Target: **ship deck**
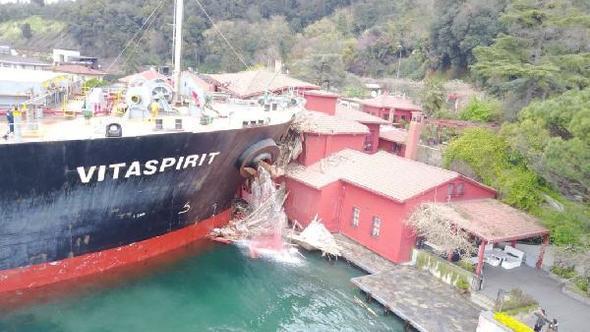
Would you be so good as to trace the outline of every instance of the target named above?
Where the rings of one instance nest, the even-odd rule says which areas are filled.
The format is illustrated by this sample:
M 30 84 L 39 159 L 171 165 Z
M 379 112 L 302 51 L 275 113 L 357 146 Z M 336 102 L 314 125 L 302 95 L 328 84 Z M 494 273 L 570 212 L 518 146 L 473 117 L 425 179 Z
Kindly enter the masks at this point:
M 201 123 L 201 115 L 188 115 L 188 108 L 180 109 L 177 113 L 160 116 L 156 119 L 162 119 L 162 128 L 157 130 L 155 118 L 134 119 L 118 116 L 95 116 L 86 121 L 79 112 L 73 117 L 67 117 L 63 115 L 46 116 L 42 119 L 33 123 L 24 121 L 15 123 L 20 131 L 20 135 L 12 135 L 5 139 L 1 139 L 8 130 L 8 124 L 5 118 L 0 120 L 0 144 L 15 144 L 29 142 L 35 142 L 96 139 L 105 138 L 106 129 L 109 124 L 118 123 L 122 128 L 122 137 L 132 137 L 182 132 L 209 132 L 278 124 L 289 122 L 300 109 L 293 107 L 279 109 L 275 111 L 266 111 L 261 107 L 242 105 L 218 104 L 213 106 L 214 112 L 209 111 L 205 114 L 210 115 L 210 121 L 206 124 Z M 176 129 L 176 123 L 178 119 L 182 120 L 182 129 Z

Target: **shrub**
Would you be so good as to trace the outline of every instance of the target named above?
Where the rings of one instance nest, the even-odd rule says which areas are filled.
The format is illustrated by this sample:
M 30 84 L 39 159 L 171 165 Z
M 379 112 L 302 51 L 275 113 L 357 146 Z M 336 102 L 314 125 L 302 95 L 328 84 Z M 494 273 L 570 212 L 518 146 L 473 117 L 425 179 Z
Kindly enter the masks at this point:
M 494 314 L 494 319 L 499 322 L 503 325 L 511 329 L 516 332 L 530 332 L 534 331 L 530 327 L 513 317 L 508 315 L 508 314 L 500 312 L 498 312 Z
M 474 265 L 470 262 L 466 260 L 460 260 L 458 263 L 459 266 L 464 269 L 470 272 L 475 272 L 475 265 Z
M 487 122 L 498 121 L 500 117 L 501 111 L 501 104 L 497 100 L 489 99 L 484 99 L 472 98 L 469 102 L 465 108 L 460 114 L 460 119 L 464 120 L 480 122 Z
M 590 295 L 589 291 L 589 279 L 584 277 L 576 277 L 578 278 L 574 279 L 574 283 L 578 289 L 579 289 L 583 292 Z
M 513 310 L 538 305 L 538 302 L 536 300 L 519 289 L 512 289 L 508 295 L 507 293 L 506 299 L 503 304 L 501 308 L 504 311 L 509 310 Z
M 461 277 L 457 280 L 457 281 L 455 285 L 457 288 L 461 290 L 466 291 L 470 288 L 470 284 L 469 283 L 465 278 Z
M 555 265 L 551 268 L 551 272 L 565 279 L 571 279 L 575 277 L 576 273 L 574 267 L 565 267 L 557 265 Z

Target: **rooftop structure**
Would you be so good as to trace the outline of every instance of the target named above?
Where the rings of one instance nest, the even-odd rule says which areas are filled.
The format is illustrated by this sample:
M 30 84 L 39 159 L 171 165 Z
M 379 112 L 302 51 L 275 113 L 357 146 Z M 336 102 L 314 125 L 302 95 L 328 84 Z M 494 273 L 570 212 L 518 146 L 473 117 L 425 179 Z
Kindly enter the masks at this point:
M 145 71 L 138 73 L 126 76 L 119 79 L 119 82 L 126 83 L 128 84 L 137 81 L 141 80 L 142 81 L 163 80 L 167 80 L 169 78 L 153 69 L 150 69 Z
M 14 55 L 9 52 L 0 53 L 0 68 L 24 69 L 31 70 L 39 70 L 46 69 L 52 65 L 42 60 L 37 58 Z
M 235 73 L 214 74 L 202 75 L 206 78 L 210 80 L 215 86 L 216 91 L 226 92 L 230 93 L 233 97 L 240 98 L 250 98 L 262 95 L 268 91 L 276 94 L 291 90 L 302 91 L 319 89 L 319 86 L 296 79 L 281 73 L 276 73 L 263 69 L 258 70 L 252 70 Z
M 408 135 L 408 131 L 404 129 L 398 128 L 391 126 L 385 126 L 381 128 L 381 129 L 379 138 L 382 140 L 401 144 L 405 144 Z
M 490 243 L 495 243 L 537 237 L 547 235 L 549 232 L 547 228 L 543 227 L 537 219 L 517 209 L 493 199 L 484 199 L 480 200 L 461 201 L 449 203 L 438 203 L 446 217 L 453 221 L 456 225 L 470 233 Z
M 77 75 L 86 78 L 97 78 L 102 79 L 106 74 L 105 72 L 91 68 L 86 66 L 75 64 L 63 64 L 52 67 L 51 70 L 58 73 L 64 73 Z
M 365 124 L 387 124 L 389 123 L 385 120 L 376 116 L 360 111 L 347 107 L 340 105 L 336 108 L 336 115 L 340 117 L 345 119 L 359 122 Z
M 289 177 L 319 189 L 335 181 L 340 180 L 354 184 L 365 189 L 395 200 L 399 202 L 403 202 L 430 189 L 459 177 L 459 173 L 431 166 L 426 164 L 403 158 L 381 151 L 371 155 L 356 151 L 347 149 L 333 155 L 309 167 L 303 167 L 299 165 L 291 165 L 287 173 Z M 391 176 L 394 174 L 399 174 L 404 176 Z
M 337 116 L 330 116 L 323 113 L 312 111 L 305 111 L 300 114 L 296 120 L 296 126 L 302 131 L 306 133 L 317 134 L 335 135 L 346 134 L 368 134 L 369 132 L 367 127 L 358 122 Z
M 387 94 L 382 94 L 378 96 L 370 99 L 361 100 L 360 103 L 363 105 L 370 106 L 378 108 L 399 109 L 407 110 L 412 111 L 420 111 L 423 109 L 421 107 L 415 104 L 410 100 L 406 98 L 394 96 Z

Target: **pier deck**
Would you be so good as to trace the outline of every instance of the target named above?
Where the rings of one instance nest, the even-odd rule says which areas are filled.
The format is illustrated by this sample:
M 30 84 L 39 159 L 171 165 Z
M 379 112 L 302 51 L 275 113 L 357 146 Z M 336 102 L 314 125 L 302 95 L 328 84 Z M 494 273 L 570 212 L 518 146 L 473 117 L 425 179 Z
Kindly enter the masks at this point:
M 395 265 L 353 241 L 341 235 L 337 235 L 336 239 L 343 248 L 343 255 L 348 261 L 372 274 L 351 279 L 354 284 L 396 315 L 405 320 L 417 330 L 425 332 L 467 331 L 471 332 L 476 330 L 480 308 L 446 284 L 424 271 L 419 270 L 411 266 Z

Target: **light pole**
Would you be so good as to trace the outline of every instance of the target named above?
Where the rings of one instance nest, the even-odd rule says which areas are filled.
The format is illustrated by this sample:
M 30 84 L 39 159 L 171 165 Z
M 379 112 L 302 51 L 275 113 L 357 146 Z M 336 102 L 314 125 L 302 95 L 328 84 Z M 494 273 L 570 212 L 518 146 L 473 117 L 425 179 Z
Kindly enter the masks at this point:
M 397 69 L 396 78 L 399 79 L 400 73 L 401 59 L 401 55 L 402 45 L 400 44 L 398 44 L 398 64 Z

